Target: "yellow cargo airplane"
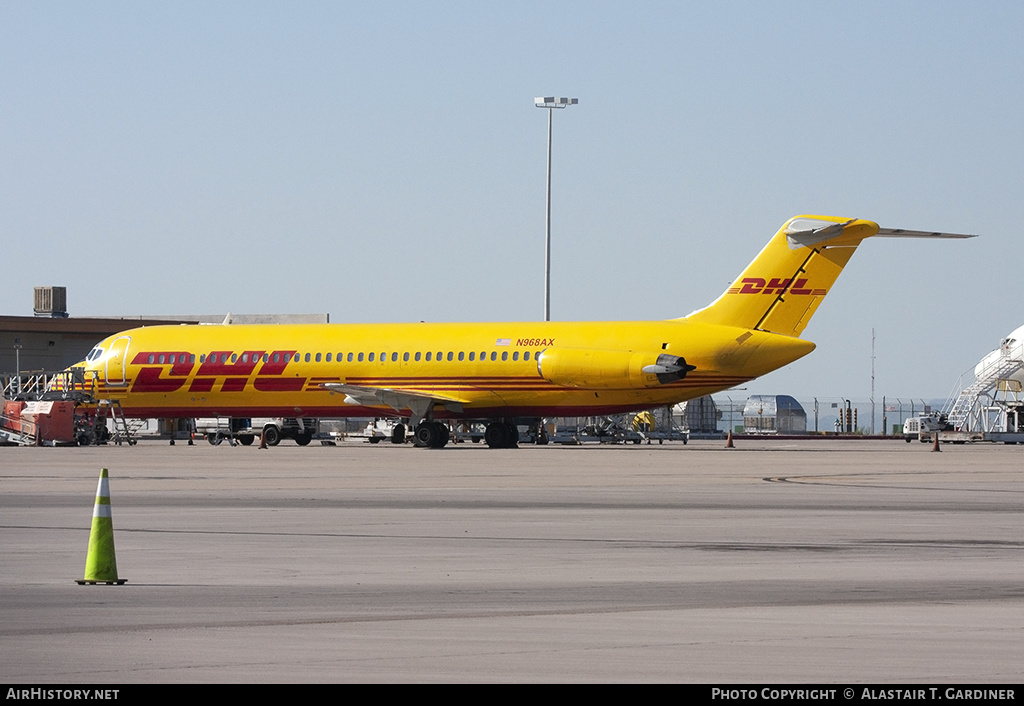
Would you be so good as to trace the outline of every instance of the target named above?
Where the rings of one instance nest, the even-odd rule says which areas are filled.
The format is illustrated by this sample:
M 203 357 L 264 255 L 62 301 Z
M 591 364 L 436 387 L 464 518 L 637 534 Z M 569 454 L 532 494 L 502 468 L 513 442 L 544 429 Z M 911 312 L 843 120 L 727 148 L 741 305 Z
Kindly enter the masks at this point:
M 492 447 L 514 447 L 518 441 L 514 419 L 612 414 L 664 406 L 731 388 L 786 365 L 813 351 L 815 345 L 798 337 L 861 241 L 869 237 L 974 237 L 966 235 L 883 229 L 871 221 L 819 216 L 799 216 L 788 221 L 732 285 L 711 305 L 679 319 L 632 322 L 463 323 L 155 326 L 134 329 L 109 337 L 96 346 L 81 365 L 96 376 L 99 398 L 118 400 L 126 416 L 142 418 L 223 417 L 372 417 L 390 415 L 406 420 L 420 446 L 441 448 L 450 436 L 442 419 L 486 421 L 485 441 Z

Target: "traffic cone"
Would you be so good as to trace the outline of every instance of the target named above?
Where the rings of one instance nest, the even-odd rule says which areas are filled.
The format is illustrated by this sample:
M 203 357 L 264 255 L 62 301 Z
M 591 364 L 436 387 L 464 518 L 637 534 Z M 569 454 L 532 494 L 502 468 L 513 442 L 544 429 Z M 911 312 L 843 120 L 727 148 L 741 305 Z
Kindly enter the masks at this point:
M 117 573 L 109 492 L 108 469 L 102 468 L 100 474 L 96 496 L 84 577 L 82 580 L 76 580 L 79 585 L 103 583 L 109 585 L 123 585 L 127 579 L 119 579 Z
M 734 448 L 733 436 L 733 432 L 730 430 L 728 433 L 725 448 Z
M 934 437 L 932 452 L 941 452 L 939 435 L 936 430 Z

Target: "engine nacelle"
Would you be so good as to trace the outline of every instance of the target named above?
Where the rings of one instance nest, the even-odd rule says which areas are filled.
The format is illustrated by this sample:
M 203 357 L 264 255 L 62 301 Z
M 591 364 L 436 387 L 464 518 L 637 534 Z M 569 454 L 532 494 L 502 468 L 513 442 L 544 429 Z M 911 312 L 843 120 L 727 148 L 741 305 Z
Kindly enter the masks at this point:
M 619 389 L 655 387 L 682 379 L 694 366 L 688 365 L 682 357 L 661 353 L 618 351 L 594 349 L 550 348 L 541 352 L 537 357 L 537 368 L 541 377 L 556 385 L 581 389 Z

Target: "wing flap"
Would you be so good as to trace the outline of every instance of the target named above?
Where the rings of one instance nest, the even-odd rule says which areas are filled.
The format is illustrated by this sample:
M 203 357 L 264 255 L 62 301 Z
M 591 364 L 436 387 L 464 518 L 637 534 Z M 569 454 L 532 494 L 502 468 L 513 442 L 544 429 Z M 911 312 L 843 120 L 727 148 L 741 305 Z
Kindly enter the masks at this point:
M 420 419 L 425 418 L 433 406 L 440 405 L 453 412 L 462 413 L 463 407 L 467 400 L 448 395 L 443 395 L 399 388 L 391 388 L 360 386 L 341 383 L 323 383 L 320 387 L 346 395 L 345 403 L 361 406 L 387 406 L 398 412 L 408 408 L 412 413 L 412 426 L 416 425 Z

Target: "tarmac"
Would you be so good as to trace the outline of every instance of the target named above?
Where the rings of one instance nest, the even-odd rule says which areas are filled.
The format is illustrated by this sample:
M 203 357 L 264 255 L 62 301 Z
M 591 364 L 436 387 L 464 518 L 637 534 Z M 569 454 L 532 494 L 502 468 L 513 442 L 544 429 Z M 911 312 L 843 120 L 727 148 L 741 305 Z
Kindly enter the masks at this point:
M 1024 446 L 930 446 L 892 441 L 743 440 L 727 450 L 722 441 L 615 446 L 489 448 L 468 443 L 437 450 L 379 444 L 298 447 L 287 441 L 272 449 L 158 442 L 91 448 L 0 448 L 0 644 L 0 681 L 25 684 L 238 683 L 263 682 L 484 682 L 915 683 L 1020 683 L 1024 666 Z M 81 585 L 99 469 L 108 467 L 117 564 L 124 586 Z

